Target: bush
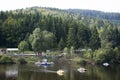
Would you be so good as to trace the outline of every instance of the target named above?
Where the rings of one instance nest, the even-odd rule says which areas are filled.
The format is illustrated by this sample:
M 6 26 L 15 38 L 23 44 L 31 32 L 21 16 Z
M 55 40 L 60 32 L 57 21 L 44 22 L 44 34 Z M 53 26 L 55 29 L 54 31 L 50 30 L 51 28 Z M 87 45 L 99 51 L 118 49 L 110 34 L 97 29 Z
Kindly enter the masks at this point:
M 95 62 L 100 64 L 105 62 L 109 62 L 110 63 L 114 61 L 114 57 L 115 57 L 113 49 L 100 49 L 96 51 L 95 51 L 93 56 L 95 61 L 97 61 Z
M 5 64 L 9 64 L 14 63 L 14 61 L 11 57 L 5 56 L 1 56 L 0 59 L 0 63 Z
M 69 50 L 66 46 L 63 51 L 65 53 L 69 53 Z
M 0 55 L 0 60 L 2 56 L 3 55 Z
M 120 63 L 120 47 L 116 47 L 114 50 L 115 56 L 115 63 Z
M 82 65 L 86 65 L 87 62 L 83 59 L 80 59 L 78 63 L 78 64 Z
M 85 53 L 84 51 L 83 57 L 89 59 L 91 59 L 93 57 L 93 53 L 90 51 L 86 51 Z
M 27 60 L 27 61 L 31 63 L 37 60 L 38 59 L 32 56 L 25 59 Z
M 28 62 L 23 58 L 19 58 L 17 61 L 18 64 L 26 64 Z

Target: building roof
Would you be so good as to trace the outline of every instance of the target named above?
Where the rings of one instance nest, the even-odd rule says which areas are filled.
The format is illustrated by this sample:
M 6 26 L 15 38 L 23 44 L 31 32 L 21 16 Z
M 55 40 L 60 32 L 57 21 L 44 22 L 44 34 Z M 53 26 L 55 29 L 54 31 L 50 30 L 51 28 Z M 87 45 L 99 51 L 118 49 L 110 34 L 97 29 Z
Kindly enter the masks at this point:
M 18 51 L 20 49 L 16 48 L 8 48 L 5 50 L 10 51 Z

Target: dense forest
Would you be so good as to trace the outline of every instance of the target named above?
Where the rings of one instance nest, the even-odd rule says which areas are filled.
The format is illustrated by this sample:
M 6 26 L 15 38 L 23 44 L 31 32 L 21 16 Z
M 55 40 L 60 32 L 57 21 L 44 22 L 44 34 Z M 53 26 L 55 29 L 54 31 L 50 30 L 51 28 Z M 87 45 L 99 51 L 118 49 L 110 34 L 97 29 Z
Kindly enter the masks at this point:
M 98 54 L 87 54 L 84 56 L 88 58 L 94 57 L 99 62 L 100 58 L 104 56 L 104 59 L 102 59 L 101 62 L 105 61 L 105 60 L 113 62 L 119 62 L 120 60 L 120 54 L 118 53 L 120 50 L 120 30 L 118 26 L 117 24 L 117 26 L 109 20 L 119 20 L 119 16 L 120 14 L 113 14 L 108 13 L 109 15 L 108 17 L 107 13 L 96 12 L 95 14 L 94 10 L 92 14 L 91 12 L 93 11 L 88 11 L 88 13 L 80 13 L 73 10 L 62 10 L 53 8 L 33 7 L 31 8 L 21 9 L 10 11 L 3 12 L 2 10 L 0 13 L 0 47 L 18 47 L 22 50 L 27 49 L 37 51 L 41 51 L 49 49 L 56 49 L 61 50 L 65 48 L 65 47 L 69 48 L 74 47 L 74 49 L 81 49 L 85 48 L 87 49 L 91 49 L 96 53 L 100 53 Z M 109 55 L 109 56 L 106 55 L 110 54 Z M 93 13 L 94 13 L 94 17 L 93 14 Z
M 119 26 L 120 24 L 120 13 L 115 13 L 105 12 L 93 10 L 88 10 L 74 9 L 68 9 L 68 11 L 67 9 L 68 13 L 77 14 L 79 15 L 80 14 L 84 16 L 87 16 L 101 19 L 107 20 L 114 24 L 114 25 Z

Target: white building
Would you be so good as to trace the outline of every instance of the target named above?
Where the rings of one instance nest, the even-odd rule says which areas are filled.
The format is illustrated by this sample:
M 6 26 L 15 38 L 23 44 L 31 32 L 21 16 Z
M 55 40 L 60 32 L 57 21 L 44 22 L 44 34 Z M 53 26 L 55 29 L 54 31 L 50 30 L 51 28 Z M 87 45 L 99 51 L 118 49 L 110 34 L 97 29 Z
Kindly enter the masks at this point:
M 6 51 L 8 53 L 16 53 L 20 50 L 17 48 L 7 48 Z

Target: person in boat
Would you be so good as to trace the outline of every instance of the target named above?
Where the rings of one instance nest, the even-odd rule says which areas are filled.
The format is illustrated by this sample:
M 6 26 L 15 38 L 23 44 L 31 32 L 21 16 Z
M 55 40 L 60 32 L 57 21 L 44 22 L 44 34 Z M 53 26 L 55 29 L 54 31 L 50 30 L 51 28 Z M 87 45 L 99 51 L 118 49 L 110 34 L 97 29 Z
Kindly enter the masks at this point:
M 62 76 L 64 72 L 62 69 L 59 69 L 57 72 L 58 75 Z
M 41 64 L 42 63 L 38 60 L 38 61 L 34 63 L 37 65 Z
M 82 73 L 86 71 L 87 69 L 80 67 L 80 68 L 76 70 Z

